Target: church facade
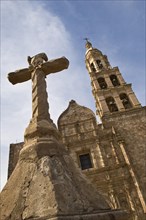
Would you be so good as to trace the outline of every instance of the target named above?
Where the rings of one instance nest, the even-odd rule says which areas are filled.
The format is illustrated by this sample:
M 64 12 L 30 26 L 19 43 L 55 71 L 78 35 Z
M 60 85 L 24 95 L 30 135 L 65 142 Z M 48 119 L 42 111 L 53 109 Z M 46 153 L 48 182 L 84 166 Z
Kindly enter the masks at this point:
M 127 84 L 123 78 L 118 67 L 111 67 L 107 57 L 100 50 L 93 48 L 91 43 L 87 40 L 86 45 L 85 63 L 91 80 L 92 92 L 95 99 L 97 114 L 101 120 L 100 125 L 97 121 L 94 112 L 86 107 L 80 105 L 73 100 L 69 103 L 68 108 L 61 114 L 58 120 L 58 128 L 60 132 L 62 141 L 65 144 L 66 148 L 72 157 L 77 167 L 79 167 L 86 176 L 104 197 L 112 209 L 120 209 L 127 210 L 130 214 L 130 220 L 145 220 L 146 194 L 145 188 L 146 182 L 145 170 L 146 152 L 146 107 L 142 107 L 131 87 L 131 84 Z M 10 145 L 9 165 L 8 176 L 9 177 L 14 169 L 18 159 L 20 150 L 23 146 L 23 143 Z

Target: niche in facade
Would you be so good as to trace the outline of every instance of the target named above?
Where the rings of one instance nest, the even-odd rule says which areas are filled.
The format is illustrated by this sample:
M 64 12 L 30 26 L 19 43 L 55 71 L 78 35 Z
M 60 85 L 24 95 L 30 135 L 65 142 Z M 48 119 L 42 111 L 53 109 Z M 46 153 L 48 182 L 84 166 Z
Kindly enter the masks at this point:
M 118 110 L 117 106 L 113 97 L 108 97 L 107 99 L 106 97 L 106 102 L 110 112 L 114 112 L 118 111 Z
M 95 72 L 96 71 L 95 67 L 93 63 L 91 63 L 90 66 L 91 66 L 91 70 Z
M 106 89 L 107 87 L 107 85 L 105 79 L 102 77 L 98 78 L 97 80 L 101 89 Z
M 116 75 L 110 75 L 110 78 L 113 85 L 115 88 L 115 86 L 119 86 L 120 84 L 118 79 Z
M 128 109 L 132 107 L 132 106 L 127 95 L 128 94 L 123 93 L 121 95 L 120 93 L 120 98 L 122 102 L 125 109 Z
M 97 59 L 99 60 L 96 60 L 96 62 L 98 66 L 99 69 L 102 69 L 103 67 L 102 62 L 101 64 L 101 60 Z

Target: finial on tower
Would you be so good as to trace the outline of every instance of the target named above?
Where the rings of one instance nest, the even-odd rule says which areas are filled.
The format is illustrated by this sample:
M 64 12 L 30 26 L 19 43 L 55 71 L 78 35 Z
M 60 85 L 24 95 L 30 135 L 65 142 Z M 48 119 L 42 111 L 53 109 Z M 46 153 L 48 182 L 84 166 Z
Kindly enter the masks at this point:
M 85 46 L 87 50 L 90 48 L 92 48 L 92 44 L 89 42 L 89 38 L 84 38 L 85 41 L 86 39 L 86 45 Z

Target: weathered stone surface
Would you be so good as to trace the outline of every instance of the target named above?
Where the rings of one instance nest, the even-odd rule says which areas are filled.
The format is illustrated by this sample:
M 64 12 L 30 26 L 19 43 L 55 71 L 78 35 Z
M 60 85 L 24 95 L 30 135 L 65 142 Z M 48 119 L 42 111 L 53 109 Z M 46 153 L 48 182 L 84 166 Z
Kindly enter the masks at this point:
M 14 220 L 19 219 L 33 219 L 42 217 L 46 219 L 58 215 L 74 215 L 86 213 L 92 213 L 97 210 L 104 210 L 110 208 L 107 204 L 91 185 L 91 183 L 86 180 L 76 168 L 72 159 L 62 145 L 49 141 L 45 142 L 40 142 L 33 145 L 27 146 L 21 150 L 19 160 L 15 169 L 4 189 L 1 195 L 2 206 L 1 215 L 2 220 L 10 219 Z

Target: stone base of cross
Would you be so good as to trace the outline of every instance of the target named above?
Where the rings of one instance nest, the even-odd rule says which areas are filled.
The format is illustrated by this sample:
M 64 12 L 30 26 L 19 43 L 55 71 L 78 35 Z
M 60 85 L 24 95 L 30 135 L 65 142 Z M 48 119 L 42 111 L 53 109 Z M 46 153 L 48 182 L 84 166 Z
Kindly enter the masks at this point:
M 25 142 L 24 146 L 36 142 L 43 140 L 60 140 L 60 134 L 57 129 L 55 124 L 50 120 L 51 121 L 45 120 L 42 120 L 38 121 L 30 121 L 29 125 L 28 126 L 25 131 L 24 136 L 24 142 Z

